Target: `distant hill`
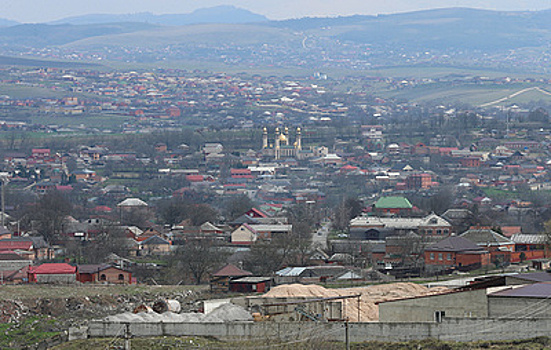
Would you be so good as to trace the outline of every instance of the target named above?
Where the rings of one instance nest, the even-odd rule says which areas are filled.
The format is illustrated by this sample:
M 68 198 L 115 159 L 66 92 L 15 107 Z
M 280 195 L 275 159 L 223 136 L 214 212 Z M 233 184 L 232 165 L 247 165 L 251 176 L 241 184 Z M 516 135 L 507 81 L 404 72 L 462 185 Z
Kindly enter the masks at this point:
M 459 8 L 441 9 L 388 15 L 370 16 L 354 16 L 330 18 L 306 18 L 282 21 L 267 21 L 251 23 L 241 23 L 265 20 L 265 18 L 231 6 L 223 6 L 200 10 L 188 15 L 163 15 L 157 16 L 145 13 L 132 15 L 114 16 L 102 15 L 73 18 L 72 23 L 100 21 L 118 22 L 118 24 L 91 24 L 60 27 L 54 26 L 35 28 L 36 32 L 45 33 L 45 37 L 39 43 L 56 45 L 69 43 L 103 35 L 101 39 L 102 43 L 110 43 L 112 38 L 119 45 L 131 44 L 137 40 L 131 35 L 125 35 L 141 30 L 140 35 L 168 44 L 178 44 L 178 36 L 172 31 L 159 30 L 153 23 L 174 25 L 186 23 L 189 29 L 176 29 L 181 32 L 198 30 L 190 22 L 202 22 L 206 25 L 213 22 L 221 22 L 251 26 L 248 33 L 254 33 L 258 26 L 276 29 L 272 34 L 294 32 L 311 37 L 373 45 L 379 47 L 389 47 L 412 50 L 436 49 L 441 50 L 512 50 L 525 47 L 545 47 L 551 40 L 551 11 L 527 12 L 504 12 Z M 208 27 L 200 27 L 203 33 L 206 29 L 210 34 L 202 37 L 207 46 L 220 37 L 228 38 L 225 26 Z M 22 26 L 0 29 L 0 44 L 8 32 L 12 35 L 19 31 L 19 39 L 24 40 L 32 28 Z M 140 24 L 121 23 L 131 20 L 150 23 L 140 28 Z M 56 30 L 65 38 L 54 38 Z M 248 31 L 241 28 L 241 35 Z M 270 40 L 278 41 L 277 36 Z M 246 41 L 251 42 L 254 35 Z M 130 42 L 124 43 L 126 37 Z M 162 36 L 169 35 L 171 39 Z M 170 42 L 173 38 L 177 42 Z
M 16 25 L 21 23 L 14 21 L 6 19 L 0 18 L 0 27 L 4 27 Z
M 302 67 L 312 67 L 314 63 L 336 65 L 359 61 L 362 65 L 383 66 L 425 64 L 425 52 L 429 51 L 427 64 L 462 64 L 493 67 L 507 66 L 532 69 L 529 62 L 537 62 L 539 69 L 546 70 L 551 40 L 551 11 L 523 12 L 506 12 L 458 8 L 441 9 L 377 16 L 353 16 L 329 18 L 308 18 L 280 21 L 267 21 L 265 17 L 229 5 L 196 11 L 187 15 L 154 15 L 146 13 L 120 16 L 100 15 L 76 17 L 66 20 L 75 24 L 26 24 L 0 28 L 0 47 L 15 49 L 6 53 L 23 52 L 29 47 L 41 48 L 61 46 L 62 50 L 105 53 L 117 51 L 117 55 L 106 55 L 107 59 L 135 61 L 144 61 L 189 59 L 199 61 L 248 62 L 245 64 L 267 64 L 276 66 L 295 65 Z M 155 48 L 150 53 L 141 48 Z M 79 24 L 96 21 L 101 23 Z
M 38 47 L 61 45 L 87 38 L 134 32 L 144 30 L 151 30 L 158 27 L 154 25 L 142 23 L 117 23 L 113 24 L 85 25 L 78 26 L 67 24 L 58 25 L 36 24 L 24 24 L 8 27 L 0 28 L 0 44 L 7 45 Z
M 73 24 L 77 25 L 88 24 L 98 24 L 124 22 L 138 22 L 162 25 L 177 26 L 205 23 L 224 23 L 228 24 L 249 23 L 268 21 L 266 17 L 249 11 L 231 6 L 219 6 L 215 7 L 200 9 L 188 14 L 172 14 L 156 15 L 148 12 L 132 14 L 115 15 L 103 14 L 96 14 L 65 18 L 49 24 Z
M 182 44 L 220 46 L 245 45 L 255 45 L 259 43 L 276 43 L 281 44 L 291 42 L 298 48 L 303 37 L 287 29 L 251 24 L 197 24 L 197 25 L 166 27 L 162 27 L 152 30 L 101 37 L 86 38 L 64 46 L 75 49 L 89 49 L 97 47 L 113 46 L 118 47 L 122 46 L 159 47 L 165 47 L 169 45 L 178 45 Z
M 16 57 L 2 56 L 0 54 L 0 66 L 16 66 L 39 67 L 43 67 L 66 68 L 66 69 L 73 68 L 97 68 L 102 66 L 94 63 L 78 62 L 57 61 L 49 60 L 32 59 L 26 58 Z

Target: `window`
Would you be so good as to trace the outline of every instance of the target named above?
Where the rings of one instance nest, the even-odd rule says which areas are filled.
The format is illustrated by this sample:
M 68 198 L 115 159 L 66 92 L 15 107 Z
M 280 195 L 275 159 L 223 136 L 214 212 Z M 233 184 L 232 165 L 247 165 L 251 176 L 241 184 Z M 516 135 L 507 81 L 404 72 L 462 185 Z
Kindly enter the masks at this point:
M 437 235 L 441 235 L 442 234 L 442 230 L 441 229 L 437 229 L 436 231 Z
M 443 259 L 443 254 L 442 253 L 438 253 L 438 260 L 442 261 Z
M 448 229 L 444 229 L 444 235 L 449 235 L 449 230 Z
M 434 260 L 435 256 L 434 253 L 430 253 L 430 260 Z
M 124 281 L 124 275 L 123 274 L 119 274 L 118 276 L 118 280 L 120 281 Z
M 106 275 L 105 274 L 101 274 L 100 279 L 102 281 L 106 281 Z
M 447 255 L 446 259 L 449 261 L 451 261 L 451 253 L 447 253 Z
M 435 311 L 435 315 L 434 313 L 435 318 L 435 322 L 440 323 L 442 322 L 442 320 L 445 316 L 445 311 Z

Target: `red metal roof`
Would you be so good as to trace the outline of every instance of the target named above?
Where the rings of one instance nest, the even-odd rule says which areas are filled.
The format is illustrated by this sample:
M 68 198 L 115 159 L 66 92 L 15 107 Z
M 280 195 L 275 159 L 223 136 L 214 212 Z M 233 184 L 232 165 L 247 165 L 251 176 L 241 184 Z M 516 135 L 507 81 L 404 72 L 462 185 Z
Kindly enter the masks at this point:
M 219 270 L 213 273 L 212 275 L 216 277 L 233 277 L 248 276 L 252 276 L 252 273 L 248 271 L 243 270 L 231 264 L 228 264 Z
M 0 240 L 0 251 L 4 251 L 9 250 L 7 251 L 20 250 L 29 250 L 32 248 L 33 242 L 31 241 L 18 241 L 4 240 Z
M 29 270 L 29 274 L 72 274 L 76 273 L 77 268 L 68 264 L 64 263 L 46 263 L 35 267 L 31 267 Z

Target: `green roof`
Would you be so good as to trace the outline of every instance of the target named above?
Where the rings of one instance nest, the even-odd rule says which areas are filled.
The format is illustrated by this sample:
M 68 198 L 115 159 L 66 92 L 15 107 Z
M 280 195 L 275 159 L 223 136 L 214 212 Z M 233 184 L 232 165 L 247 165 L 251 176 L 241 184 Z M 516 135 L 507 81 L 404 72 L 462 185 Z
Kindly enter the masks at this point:
M 381 197 L 375 204 L 375 208 L 380 209 L 411 209 L 412 205 L 407 198 L 401 197 Z

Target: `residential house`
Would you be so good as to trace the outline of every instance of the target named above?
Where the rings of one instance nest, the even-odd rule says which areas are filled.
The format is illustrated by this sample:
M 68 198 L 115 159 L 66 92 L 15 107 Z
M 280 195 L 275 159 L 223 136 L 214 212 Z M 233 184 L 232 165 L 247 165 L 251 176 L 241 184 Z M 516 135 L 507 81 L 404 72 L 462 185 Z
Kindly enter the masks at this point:
M 64 263 L 47 263 L 37 266 L 33 266 L 28 269 L 28 283 L 72 283 L 76 282 L 77 268 L 68 264 Z
M 143 241 L 139 242 L 139 249 L 138 253 L 140 256 L 155 255 L 166 255 L 170 253 L 172 246 L 171 242 L 165 239 L 158 236 L 152 236 Z
M 425 268 L 428 270 L 434 270 L 452 268 L 456 268 L 462 270 L 467 270 L 476 269 L 490 264 L 490 253 L 482 247 L 462 237 L 452 236 L 425 248 L 424 255 Z
M 13 238 L 0 240 L 0 252 L 14 252 L 25 257 L 30 260 L 52 260 L 55 256 L 55 252 L 42 237 L 15 237 Z
M 492 263 L 501 264 L 507 264 L 511 262 L 511 258 L 515 248 L 515 243 L 509 239 L 487 227 L 474 227 L 461 234 L 460 237 L 464 238 L 489 251 Z
M 413 207 L 411 203 L 407 199 L 403 197 L 381 197 L 373 206 L 373 211 L 380 215 L 387 215 L 391 214 L 398 215 L 407 215 L 411 214 Z
M 515 244 L 515 253 L 513 253 L 511 258 L 511 262 L 520 262 L 525 260 L 529 260 L 547 258 L 549 255 L 547 246 L 548 242 L 548 237 L 544 234 L 526 234 L 518 233 L 512 235 L 511 239 Z
M 231 264 L 229 264 L 212 273 L 211 276 L 210 283 L 211 291 L 216 292 L 225 292 L 230 291 L 230 283 L 232 280 L 236 280 L 240 278 L 252 276 L 251 272 L 241 269 Z
M 126 270 L 109 265 L 103 264 L 97 265 L 78 265 L 76 281 L 83 283 L 99 283 L 122 284 L 132 284 L 132 273 Z
M 447 221 L 435 214 L 430 214 L 422 218 L 408 217 L 397 217 L 371 216 L 363 215 L 355 218 L 350 221 L 350 232 L 361 238 L 363 229 L 364 236 L 368 239 L 380 240 L 387 236 L 404 234 L 413 231 L 423 236 L 434 237 L 448 237 L 451 233 L 452 225 Z
M 231 243 L 237 245 L 250 245 L 258 239 L 258 235 L 257 231 L 248 224 L 245 223 L 240 226 L 231 233 Z

